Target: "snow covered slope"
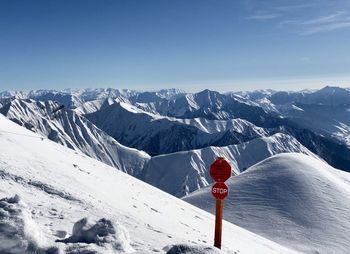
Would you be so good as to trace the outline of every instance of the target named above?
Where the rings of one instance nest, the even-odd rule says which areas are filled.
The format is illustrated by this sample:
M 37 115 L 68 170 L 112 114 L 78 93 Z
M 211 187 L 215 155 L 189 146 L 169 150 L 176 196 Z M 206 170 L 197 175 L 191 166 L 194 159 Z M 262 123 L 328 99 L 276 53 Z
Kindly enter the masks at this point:
M 306 154 L 315 157 L 317 157 L 303 146 L 294 138 L 284 134 L 279 133 L 269 137 L 259 138 L 245 143 L 223 147 L 207 147 L 202 149 L 180 152 L 152 157 L 149 163 L 146 165 L 139 178 L 148 183 L 176 196 L 181 197 L 210 184 L 212 180 L 209 174 L 209 166 L 220 156 L 224 156 L 230 163 L 236 174 L 243 171 L 247 168 L 256 163 L 273 155 L 280 153 L 294 152 Z
M 132 249 L 137 253 L 164 253 L 168 248 L 163 247 L 175 244 L 191 244 L 197 250 L 203 245 L 212 245 L 214 218 L 209 214 L 107 165 L 46 139 L 42 140 L 40 136 L 31 132 L 0 115 L 0 202 L 1 214 L 0 247 L 3 251 L 10 244 L 17 243 L 17 253 L 23 253 L 28 243 L 33 243 L 28 248 L 36 251 L 55 246 L 69 253 L 115 253 Z M 223 241 L 224 253 L 294 253 L 293 251 L 232 224 L 225 222 L 223 226 Z M 89 217 L 91 222 L 99 220 L 92 228 L 85 223 L 90 220 L 79 220 L 84 217 Z M 92 237 L 101 229 L 105 237 Z M 11 238 L 6 229 L 13 230 L 17 235 Z M 69 237 L 73 225 L 77 220 L 73 235 Z M 14 197 L 16 193 L 22 198 Z M 61 242 L 54 242 L 57 238 Z M 215 253 L 209 251 L 201 253 Z M 93 250 L 98 252 L 87 252 Z
M 224 94 L 206 89 L 200 92 L 191 94 L 191 93 L 180 95 L 174 99 L 149 102 L 148 105 L 150 109 L 164 115 L 180 118 L 196 118 L 200 117 L 215 120 L 226 120 L 236 118 L 240 118 L 245 119 L 251 122 L 256 123 L 260 126 L 268 125 L 273 118 L 271 114 L 266 112 L 256 103 L 244 97 L 232 94 Z
M 143 152 L 123 146 L 111 137 L 99 129 L 86 119 L 69 109 L 64 109 L 59 110 L 55 113 L 53 113 L 60 105 L 51 101 L 43 102 L 39 102 L 29 99 L 21 100 L 15 99 L 0 109 L 0 112 L 8 118 L 22 126 L 24 126 L 28 129 L 47 137 L 51 140 L 75 150 L 79 150 L 85 154 L 117 168 L 132 175 L 139 173 L 150 158 L 150 156 Z
M 109 98 L 89 101 L 85 102 L 78 107 L 73 110 L 78 114 L 82 115 L 89 114 L 93 113 L 105 107 L 107 107 L 115 103 L 119 102 L 130 103 L 127 98 L 122 97 L 118 97 L 111 99 L 113 98 L 107 97 Z
M 257 101 L 260 105 L 269 111 L 274 111 L 294 121 L 297 125 L 308 129 L 337 140 L 346 144 L 350 148 L 350 92 L 346 89 L 338 87 L 333 87 L 327 86 L 319 90 L 314 91 L 286 92 L 278 92 Z
M 244 120 L 216 121 L 212 121 L 201 119 L 179 119 L 166 117 L 149 113 L 127 103 L 119 102 L 121 103 L 115 103 L 92 114 L 86 115 L 87 118 L 100 128 L 126 146 L 133 147 L 147 152 L 152 155 L 156 155 L 174 152 L 206 147 L 210 145 L 221 146 L 239 143 L 258 137 L 268 135 L 265 131 Z
M 283 111 L 285 116 L 291 119 L 299 125 L 305 128 L 309 129 L 337 140 L 340 142 L 347 144 L 348 147 L 350 147 L 350 104 L 338 105 L 329 105 L 295 104 L 291 104 L 288 108 L 284 108 Z
M 224 218 L 251 231 L 269 238 L 286 246 L 308 253 L 349 253 L 350 245 L 350 174 L 335 169 L 320 160 L 301 154 L 279 154 L 263 161 L 246 170 L 244 173 L 232 178 L 228 181 L 229 195 L 225 202 Z M 188 202 L 211 212 L 215 210 L 210 187 L 196 191 L 183 199 Z
M 334 105 L 332 106 L 339 105 L 350 104 L 350 93 L 347 89 L 338 87 L 327 86 L 323 88 L 312 92 L 308 91 L 292 92 L 279 92 L 275 93 L 270 96 L 270 100 L 275 104 L 299 103 L 305 104 L 324 105 Z
M 262 127 L 258 127 L 246 120 L 238 118 L 226 120 L 209 120 L 205 118 L 193 118 L 189 119 L 173 118 L 169 118 L 175 121 L 196 127 L 204 132 L 211 133 L 224 132 L 230 130 L 237 132 L 252 138 L 267 136 L 268 134 Z
M 90 101 L 88 101 L 82 104 L 78 107 L 73 110 L 78 114 L 82 115 L 86 114 L 93 113 L 101 109 L 102 107 L 110 105 L 114 103 L 114 100 L 110 98 L 106 98 L 108 99 L 101 99 Z

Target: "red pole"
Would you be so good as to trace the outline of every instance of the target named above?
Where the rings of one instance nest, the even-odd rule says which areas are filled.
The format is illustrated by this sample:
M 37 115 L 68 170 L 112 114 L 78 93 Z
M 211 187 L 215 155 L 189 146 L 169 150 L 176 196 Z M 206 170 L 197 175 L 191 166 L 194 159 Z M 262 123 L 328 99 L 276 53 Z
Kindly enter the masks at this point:
M 222 231 L 222 222 L 223 204 L 223 200 L 216 199 L 216 209 L 215 228 L 215 233 L 214 242 L 214 246 L 220 249 L 221 249 Z

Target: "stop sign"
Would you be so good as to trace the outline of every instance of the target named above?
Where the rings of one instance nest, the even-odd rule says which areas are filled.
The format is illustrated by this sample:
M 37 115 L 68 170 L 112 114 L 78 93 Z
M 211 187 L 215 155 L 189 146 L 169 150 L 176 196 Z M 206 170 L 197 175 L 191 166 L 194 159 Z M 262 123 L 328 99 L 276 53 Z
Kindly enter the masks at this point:
M 217 182 L 224 182 L 230 178 L 232 173 L 231 172 L 231 167 L 227 161 L 222 157 L 218 157 L 218 158 L 210 167 L 210 174 L 213 179 Z
M 221 182 L 216 182 L 212 187 L 212 194 L 216 200 L 217 199 L 222 200 L 227 197 L 228 193 L 228 187 L 225 183 Z

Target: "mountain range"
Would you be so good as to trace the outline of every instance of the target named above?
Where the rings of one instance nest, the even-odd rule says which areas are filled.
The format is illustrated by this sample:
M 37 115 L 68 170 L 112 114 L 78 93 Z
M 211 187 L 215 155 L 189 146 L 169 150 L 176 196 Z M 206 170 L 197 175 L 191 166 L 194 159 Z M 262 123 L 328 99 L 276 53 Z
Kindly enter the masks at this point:
M 350 105 L 348 88 L 326 87 L 320 90 L 293 92 L 267 90 L 223 93 L 207 90 L 196 93 L 189 93 L 176 89 L 165 89 L 153 92 L 143 92 L 124 89 L 81 89 L 17 91 L 0 91 L 0 223 L 5 226 L 0 228 L 0 252 L 7 253 L 10 246 L 17 246 L 20 254 L 27 247 L 38 253 L 107 253 L 133 252 L 140 253 L 166 252 L 170 254 L 176 249 L 188 251 L 174 253 L 218 253 L 208 245 L 212 237 L 214 203 L 210 188 L 213 182 L 209 173 L 209 167 L 217 157 L 224 156 L 231 166 L 234 177 L 229 180 L 230 194 L 225 203 L 224 244 L 223 253 L 346 253 L 349 248 L 349 216 L 350 168 L 349 123 Z M 86 243 L 86 239 L 106 227 L 110 229 L 106 237 Z M 14 238 L 8 233 L 10 229 L 19 237 Z
M 196 93 L 189 93 L 176 89 L 163 90 L 155 92 L 142 92 L 123 89 L 68 89 L 60 91 L 46 90 L 23 92 L 6 91 L 0 93 L 0 103 L 5 105 L 15 98 L 20 99 L 28 98 L 38 100 L 48 101 L 54 98 L 57 103 L 75 111 L 78 115 L 86 117 L 100 129 L 104 131 L 123 145 L 145 151 L 153 156 L 168 153 L 204 148 L 208 146 L 224 146 L 246 142 L 254 138 L 281 133 L 292 136 L 308 149 L 335 167 L 350 172 L 349 120 L 350 118 L 349 89 L 334 87 L 326 87 L 317 91 L 283 92 L 268 90 L 250 92 L 220 93 L 208 90 Z

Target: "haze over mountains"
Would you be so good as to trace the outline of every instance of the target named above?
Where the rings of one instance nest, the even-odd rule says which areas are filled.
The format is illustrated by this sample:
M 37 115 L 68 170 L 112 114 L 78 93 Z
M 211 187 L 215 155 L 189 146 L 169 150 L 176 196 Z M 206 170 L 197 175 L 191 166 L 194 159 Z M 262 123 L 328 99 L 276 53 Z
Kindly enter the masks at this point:
M 117 192 L 109 176 L 119 183 L 128 178 L 128 188 L 134 187 L 161 198 L 162 203 L 149 207 L 149 202 L 144 206 L 160 216 L 153 219 L 158 220 L 165 216 L 159 207 L 174 202 L 182 209 L 183 203 L 159 191 L 155 187 L 212 213 L 213 201 L 210 192 L 211 178 L 208 171 L 211 163 L 219 156 L 224 156 L 230 163 L 236 176 L 229 183 L 232 193 L 229 197 L 226 216 L 227 220 L 264 237 L 262 243 L 278 254 L 280 245 L 287 247 L 283 253 L 295 250 L 305 252 L 346 253 L 350 239 L 346 233 L 350 228 L 347 223 L 350 208 L 346 196 L 350 188 L 350 91 L 342 88 L 326 87 L 316 91 L 287 92 L 271 90 L 221 93 L 209 90 L 189 93 L 176 89 L 166 89 L 154 92 L 143 92 L 124 89 L 93 89 L 35 90 L 27 92 L 13 91 L 0 92 L 0 113 L 8 119 L 0 118 L 0 138 L 13 151 L 22 149 L 20 144 L 27 147 L 31 139 L 37 140 L 33 149 L 40 169 L 51 170 L 38 163 L 51 163 L 55 159 L 65 167 L 61 185 L 48 179 L 58 174 L 58 167 L 47 176 L 32 182 L 27 174 L 38 174 L 38 167 L 27 167 L 9 159 L 15 152 L 7 157 L 1 154 L 3 178 L 8 186 L 15 184 L 9 190 L 0 192 L 8 197 L 17 192 L 22 193 L 30 207 L 34 206 L 43 213 L 48 213 L 48 205 L 41 208 L 24 192 L 33 191 L 38 180 L 53 195 L 60 193 L 59 197 L 78 196 L 76 190 L 69 187 L 69 178 L 74 177 L 92 197 L 85 197 L 82 204 L 97 204 L 96 194 L 109 209 L 109 215 L 116 211 L 121 214 L 125 223 L 135 226 L 138 219 L 147 226 L 139 228 L 143 233 L 132 230 L 131 234 L 147 238 L 147 242 L 160 251 L 169 242 L 164 239 L 158 245 L 154 240 L 156 236 L 144 237 L 149 227 L 166 237 L 165 223 L 158 230 L 156 224 L 147 222 L 148 218 L 134 214 L 131 220 L 123 215 L 143 205 L 135 204 L 134 208 L 125 208 L 122 213 L 105 191 Z M 84 188 L 94 182 L 83 177 L 85 173 L 102 182 L 108 182 L 106 187 Z M 115 177 L 104 163 L 145 182 L 141 184 L 138 180 L 119 173 Z M 146 247 L 133 241 L 133 248 L 145 254 Z M 47 160 L 37 154 L 52 149 L 52 156 Z M 131 195 L 125 193 L 127 202 L 138 199 L 136 192 Z M 79 219 L 75 213 L 70 214 L 75 219 L 65 224 L 65 228 Z M 226 242 L 228 254 L 236 246 Z M 48 221 L 48 216 L 37 217 L 40 223 Z M 319 203 L 328 208 L 324 211 L 320 208 Z M 184 235 L 176 233 L 180 242 Z M 265 238 L 277 242 L 270 245 Z M 267 226 L 265 218 L 272 217 Z M 333 225 L 335 230 L 325 230 Z M 190 216 L 197 217 L 197 210 Z M 328 216 L 331 222 L 323 222 Z M 67 165 L 65 155 L 70 158 Z M 190 227 L 190 222 L 183 222 Z M 49 234 L 51 240 L 55 237 Z

